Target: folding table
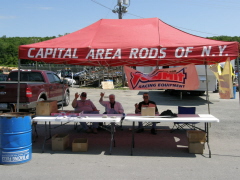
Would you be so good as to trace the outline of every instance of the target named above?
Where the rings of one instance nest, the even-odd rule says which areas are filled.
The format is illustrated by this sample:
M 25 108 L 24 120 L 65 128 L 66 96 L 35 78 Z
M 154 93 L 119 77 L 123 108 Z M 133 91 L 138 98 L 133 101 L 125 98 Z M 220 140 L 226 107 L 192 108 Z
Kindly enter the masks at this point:
M 206 141 L 208 145 L 209 152 L 209 156 L 211 159 L 211 152 L 209 144 L 209 123 L 215 122 L 219 122 L 219 119 L 210 114 L 178 114 L 178 117 L 160 116 L 142 116 L 139 114 L 127 114 L 125 117 L 125 121 L 133 122 L 132 123 L 132 136 L 131 151 L 131 155 L 133 155 L 133 149 L 135 145 L 134 137 L 135 129 L 135 122 L 186 122 L 186 123 L 190 122 L 205 123 L 204 129 L 200 129 L 203 131 L 207 133 Z
M 110 146 L 110 155 L 112 152 L 112 146 L 116 147 L 115 146 L 115 140 L 114 135 L 115 127 L 115 123 L 119 123 L 121 121 L 122 115 L 123 114 L 83 114 L 80 116 L 75 117 L 67 116 L 38 116 L 33 118 L 32 121 L 43 122 L 45 122 L 45 136 L 42 148 L 42 152 L 44 152 L 44 147 L 47 140 L 51 138 L 51 122 L 57 122 L 64 123 L 63 125 L 67 123 L 74 122 L 72 123 L 85 122 L 104 122 L 111 123 L 111 127 L 110 131 L 111 135 Z M 47 122 L 49 122 L 49 137 L 47 137 Z

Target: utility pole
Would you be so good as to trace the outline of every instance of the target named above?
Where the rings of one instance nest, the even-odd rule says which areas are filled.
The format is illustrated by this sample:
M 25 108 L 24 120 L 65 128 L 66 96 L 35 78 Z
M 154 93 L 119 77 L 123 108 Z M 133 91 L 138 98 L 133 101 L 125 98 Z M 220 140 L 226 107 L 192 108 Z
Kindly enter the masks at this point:
M 127 12 L 128 11 L 127 8 L 128 7 L 130 6 L 130 0 L 117 0 L 117 4 L 113 10 L 111 11 L 114 13 L 118 13 L 118 18 L 121 19 L 122 19 L 122 14 Z
M 118 19 L 122 19 L 122 14 L 127 12 L 127 7 L 131 6 L 130 5 L 130 0 L 117 0 L 117 5 L 115 7 L 112 11 L 114 13 L 118 13 Z M 125 83 L 125 75 L 124 70 L 122 65 L 122 87 L 124 87 Z
M 121 19 L 122 19 L 122 3 L 118 3 L 119 7 L 118 18 Z

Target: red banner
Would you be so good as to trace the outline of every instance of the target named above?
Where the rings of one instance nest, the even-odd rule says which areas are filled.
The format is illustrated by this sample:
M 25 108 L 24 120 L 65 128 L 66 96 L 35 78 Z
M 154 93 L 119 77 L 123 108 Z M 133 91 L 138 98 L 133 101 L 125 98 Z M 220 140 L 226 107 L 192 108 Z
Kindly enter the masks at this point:
M 126 66 L 124 66 L 125 73 L 127 77 L 128 83 L 129 88 L 132 90 L 155 89 L 168 89 L 189 90 L 195 90 L 199 88 L 199 81 L 197 72 L 194 63 L 189 65 L 179 67 L 163 69 L 156 69 L 150 73 L 149 74 L 145 74 L 139 71 L 138 71 Z

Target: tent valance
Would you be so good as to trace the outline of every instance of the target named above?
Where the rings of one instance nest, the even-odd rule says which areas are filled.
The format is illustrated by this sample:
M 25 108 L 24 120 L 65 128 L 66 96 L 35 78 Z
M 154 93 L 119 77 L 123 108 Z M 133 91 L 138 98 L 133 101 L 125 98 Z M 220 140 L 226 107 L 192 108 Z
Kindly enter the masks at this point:
M 234 59 L 238 56 L 238 42 L 229 42 L 212 40 L 192 35 L 177 29 L 163 22 L 157 18 L 148 18 L 146 19 L 102 19 L 82 29 L 67 35 L 50 40 L 32 44 L 19 46 L 19 59 L 26 59 L 48 63 L 63 64 L 71 64 L 89 66 L 120 66 L 124 65 L 129 66 L 155 66 L 159 65 L 163 66 L 172 65 L 176 66 L 181 65 L 186 65 L 192 63 L 197 64 L 213 64 L 226 61 L 227 58 Z

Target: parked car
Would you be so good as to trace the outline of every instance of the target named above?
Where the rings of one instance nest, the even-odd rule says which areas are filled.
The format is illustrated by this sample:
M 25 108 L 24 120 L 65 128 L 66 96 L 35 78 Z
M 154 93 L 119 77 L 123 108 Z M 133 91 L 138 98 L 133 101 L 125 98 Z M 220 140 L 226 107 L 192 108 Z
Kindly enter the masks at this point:
M 70 86 L 72 86 L 72 84 L 76 84 L 76 81 L 74 80 L 72 74 L 74 73 L 70 70 L 57 70 L 56 74 Z
M 74 74 L 73 77 L 73 78 L 76 82 L 76 84 L 78 84 L 86 78 L 86 74 L 87 72 L 85 69 L 84 71 L 80 71 L 80 72 Z
M 63 104 L 63 106 L 68 106 L 70 102 L 70 91 L 68 85 L 63 82 L 57 75 L 56 73 L 50 71 L 40 70 L 20 70 L 20 84 L 19 107 L 19 111 L 35 111 L 36 107 L 38 101 L 49 100 L 56 100 L 59 106 Z M 18 71 L 11 71 L 8 76 L 6 81 L 0 82 L 0 111 L 13 111 L 16 106 L 18 97 Z
M 9 75 L 6 74 L 0 74 L 0 81 L 6 81 L 7 80 L 7 76 Z
M 76 84 L 76 81 L 73 79 L 69 77 L 67 77 L 63 79 L 66 80 L 68 85 L 71 86 Z
M 73 72 L 69 69 L 70 70 L 59 70 L 56 72 L 59 77 L 62 78 L 60 77 L 68 78 L 66 77 L 72 78 L 72 76 Z

